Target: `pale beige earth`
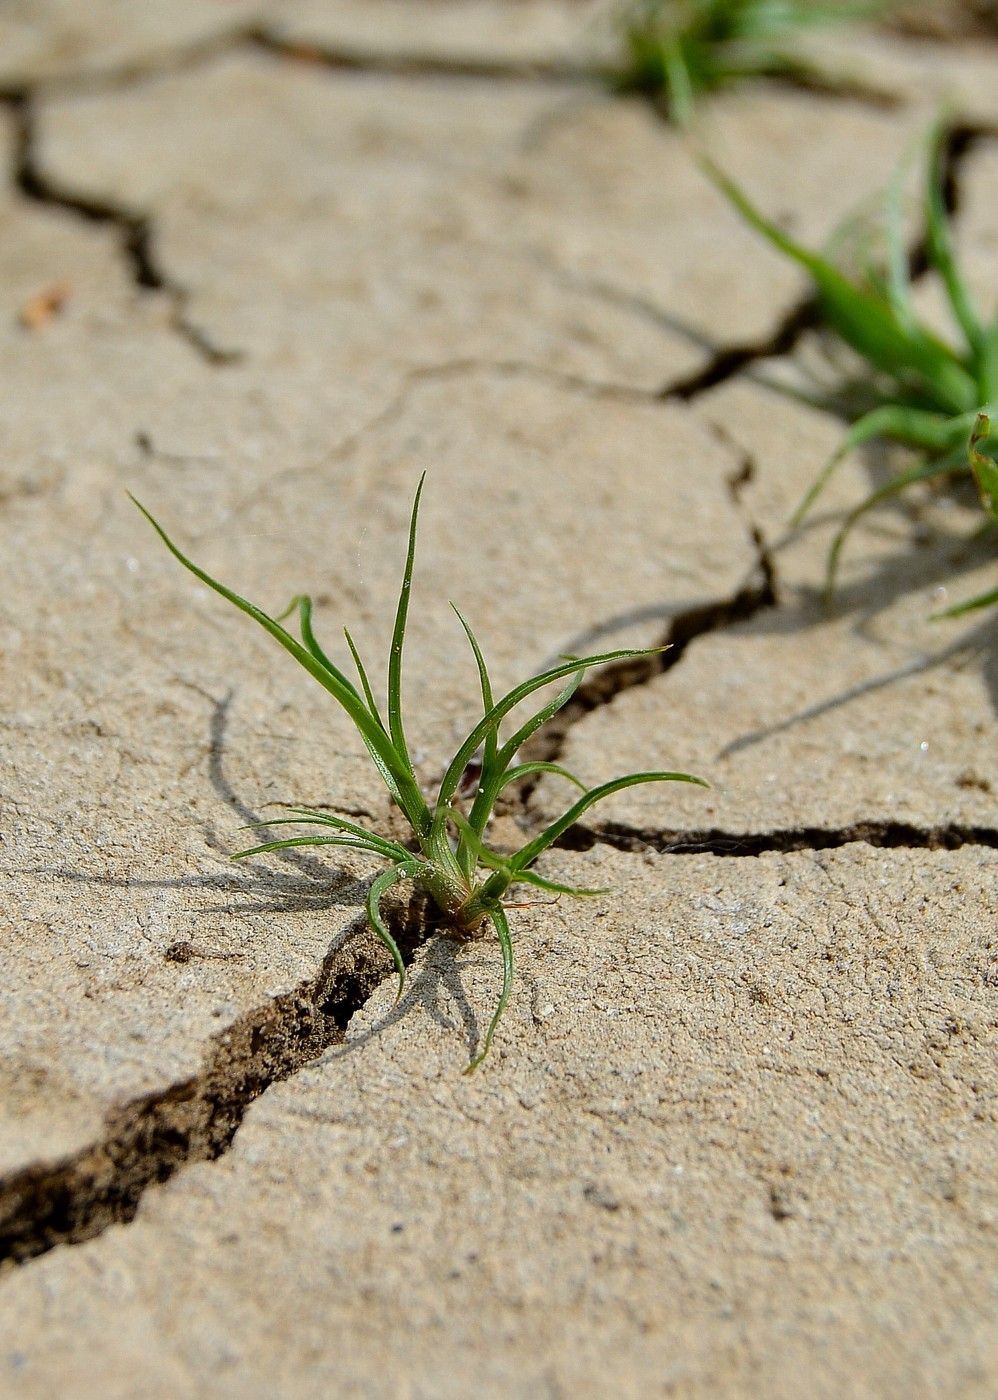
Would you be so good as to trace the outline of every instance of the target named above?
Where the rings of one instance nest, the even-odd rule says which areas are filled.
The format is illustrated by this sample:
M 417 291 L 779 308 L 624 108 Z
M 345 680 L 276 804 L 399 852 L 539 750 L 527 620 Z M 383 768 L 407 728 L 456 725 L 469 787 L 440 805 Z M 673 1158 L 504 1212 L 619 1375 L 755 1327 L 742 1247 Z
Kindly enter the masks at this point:
M 821 603 L 825 556 L 838 516 L 887 470 L 882 453 L 847 461 L 807 531 L 789 532 L 787 519 L 842 432 L 841 419 L 787 395 L 833 373 L 815 336 L 796 334 L 805 283 L 743 227 L 700 172 L 685 142 L 640 101 L 607 96 L 585 73 L 608 52 L 607 6 L 542 0 L 9 4 L 0 17 L 0 147 L 9 177 L 0 196 L 0 558 L 2 562 L 0 1180 L 0 1396 L 990 1396 L 998 1386 L 996 622 L 929 620 L 933 609 L 994 584 L 993 543 L 976 536 L 971 498 L 914 497 L 865 521 L 845 551 L 835 607 Z M 367 864 L 304 852 L 236 867 L 227 860 L 271 802 L 324 802 L 391 830 L 396 819 L 352 729 L 305 674 L 168 558 L 124 495 L 136 493 L 204 565 L 273 610 L 309 587 L 331 651 L 345 622 L 382 681 L 410 498 L 428 471 L 407 660 L 408 721 L 421 779 L 429 786 L 476 717 L 476 672 L 447 600 L 473 622 L 503 689 L 567 651 L 674 642 L 666 659 L 599 677 L 539 746 L 593 782 L 648 765 L 701 772 L 712 789 L 638 787 L 591 811 L 542 870 L 611 893 L 513 911 L 519 978 L 490 1061 L 471 1079 L 461 1076 L 498 994 L 498 951 L 487 941 L 456 950 L 401 901 L 394 916 L 414 971 L 397 1009 L 387 955 L 362 927 Z M 978 297 L 995 304 L 996 50 L 879 37 L 839 47 L 835 62 L 892 99 L 765 87 L 728 94 L 709 107 L 702 138 L 781 222 L 817 242 L 883 183 L 947 86 L 972 136 L 955 157 L 956 233 Z M 568 799 L 547 778 L 500 817 L 495 839 L 512 841 Z

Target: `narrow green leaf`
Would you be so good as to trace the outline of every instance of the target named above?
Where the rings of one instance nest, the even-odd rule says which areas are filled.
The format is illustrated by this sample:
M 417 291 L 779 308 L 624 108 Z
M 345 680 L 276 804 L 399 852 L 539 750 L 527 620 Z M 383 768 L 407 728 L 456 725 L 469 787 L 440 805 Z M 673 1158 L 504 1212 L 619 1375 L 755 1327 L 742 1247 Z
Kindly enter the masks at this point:
M 496 788 L 497 794 L 514 782 L 531 775 L 541 773 L 546 773 L 562 777 L 583 791 L 587 790 L 585 784 L 576 776 L 564 767 L 555 763 L 543 761 L 529 761 L 508 769 L 501 777 Z
M 344 627 L 344 635 L 360 679 L 365 699 L 369 710 L 380 726 L 384 730 L 385 726 L 375 699 L 369 680 L 368 674 L 348 629 Z
M 566 686 L 550 701 L 525 722 L 500 749 L 489 775 L 483 774 L 470 816 L 471 826 L 478 831 L 483 831 L 500 792 L 506 784 L 504 775 L 509 765 L 527 740 L 544 724 L 565 706 L 576 692 L 583 678 L 584 672 L 580 670 L 571 676 Z
M 406 972 L 405 964 L 399 947 L 383 919 L 380 908 L 380 901 L 390 886 L 402 877 L 417 878 L 421 868 L 421 862 L 408 860 L 392 866 L 377 876 L 369 887 L 366 904 L 368 918 L 371 928 L 389 951 L 398 976 L 397 1003 L 403 996 Z
M 967 414 L 954 418 L 947 418 L 936 413 L 897 405 L 885 405 L 869 412 L 856 421 L 845 436 L 840 447 L 823 468 L 792 517 L 792 525 L 798 525 L 809 512 L 836 469 L 849 452 L 876 438 L 884 438 L 934 453 L 954 450 L 965 438 L 974 415 Z
M 856 287 L 828 260 L 801 245 L 763 215 L 738 186 L 709 158 L 701 155 L 701 165 L 710 178 L 748 222 L 774 246 L 807 270 L 822 298 L 826 319 L 841 338 L 875 367 L 895 377 L 901 384 L 913 384 L 936 406 L 950 413 L 966 412 L 977 406 L 977 383 L 949 346 L 921 327 L 906 328 L 898 323 L 888 302 L 868 289 Z
M 499 1000 L 486 1034 L 482 1048 L 479 1054 L 471 1060 L 464 1073 L 473 1073 L 488 1055 L 499 1023 L 508 1003 L 511 992 L 514 968 L 512 943 L 507 920 L 501 907 L 493 906 L 488 915 L 496 931 L 502 952 L 503 966 L 503 983 Z
M 898 475 L 882 487 L 872 493 L 850 512 L 836 535 L 829 552 L 826 570 L 825 595 L 826 603 L 830 604 L 834 593 L 841 552 L 848 536 L 859 520 L 871 509 L 917 482 L 957 470 L 961 462 L 955 456 L 930 463 L 922 463 Z
M 300 815 L 283 818 L 275 818 L 249 823 L 245 829 L 266 828 L 282 825 L 295 825 L 310 824 L 328 826 L 347 833 L 375 846 L 391 859 L 407 860 L 413 854 L 405 848 L 340 817 L 308 808 L 291 807 L 287 809 Z
M 488 713 L 493 707 L 494 703 L 492 687 L 485 659 L 478 642 L 470 626 L 455 604 L 451 603 L 451 607 L 458 619 L 472 648 L 479 674 L 484 713 Z M 496 728 L 485 735 L 483 772 L 488 770 L 494 765 L 498 743 Z
M 667 82 L 669 117 L 681 128 L 687 126 L 692 118 L 694 106 L 694 82 L 684 57 L 682 45 L 674 41 L 665 41 L 662 46 L 663 67 Z
M 930 620 L 938 620 L 955 618 L 971 612 L 993 606 L 998 605 L 998 588 L 974 597 L 966 601 L 930 615 Z
M 312 624 L 312 612 L 313 604 L 310 595 L 299 595 L 297 600 L 299 613 L 299 624 L 303 642 L 311 654 L 328 670 L 332 672 L 337 670 L 316 639 Z M 357 694 L 356 689 L 344 674 L 343 678 Z
M 587 898 L 605 895 L 611 892 L 610 887 L 597 888 L 578 887 L 553 881 L 541 876 L 531 869 L 518 871 L 515 875 L 514 883 L 524 883 L 548 892 L 582 898 Z
M 451 603 L 451 607 L 458 619 L 472 648 L 478 670 L 483 704 L 483 710 L 486 714 L 493 708 L 494 702 L 492 686 L 484 656 L 472 629 L 455 604 Z M 483 789 L 490 787 L 494 780 L 495 766 L 498 741 L 497 726 L 485 734 L 482 765 L 476 797 L 481 795 Z M 458 863 L 469 877 L 473 872 L 474 856 L 463 833 L 457 853 Z
M 983 347 L 978 361 L 979 407 L 985 408 L 992 413 L 998 412 L 998 318 L 986 328 Z
M 449 816 L 468 850 L 473 862 L 478 862 L 495 871 L 507 872 L 509 859 L 490 849 L 479 834 L 460 810 L 455 807 L 450 810 Z
M 906 158 L 899 165 L 889 186 L 885 202 L 885 220 L 888 263 L 888 290 L 892 307 L 899 324 L 909 331 L 914 330 L 917 324 L 910 296 L 909 258 L 905 240 L 903 209 L 904 180 L 910 162 Z
M 941 276 L 955 317 L 963 331 L 974 354 L 979 356 L 984 348 L 984 330 L 956 261 L 948 215 L 944 201 L 944 178 L 943 163 L 945 147 L 945 127 L 939 122 L 933 132 L 930 143 L 930 157 L 926 191 L 926 218 L 929 260 Z
M 386 840 L 376 834 L 369 832 L 366 828 L 343 817 L 337 813 L 323 809 L 296 804 L 278 803 L 274 804 L 287 811 L 298 814 L 304 819 L 318 823 L 332 826 L 367 839 Z M 270 823 L 261 822 L 265 825 Z
M 581 897 L 589 897 L 608 893 L 608 889 L 590 889 L 562 884 L 551 881 L 531 870 L 513 870 L 509 857 L 504 857 L 487 847 L 462 814 L 455 809 L 451 815 L 456 826 L 464 834 L 475 857 L 481 864 L 504 876 L 504 881 L 489 881 L 496 889 L 496 898 L 501 898 L 503 890 L 513 883 L 525 883 L 550 892 Z
M 313 656 L 329 669 L 333 666 L 316 640 L 311 623 L 312 601 L 307 595 L 301 595 L 291 603 L 290 611 L 297 601 L 300 615 L 300 626 L 304 643 Z M 363 665 L 348 631 L 344 627 L 344 633 L 364 688 L 368 710 L 384 732 L 385 726 L 375 703 Z M 390 793 L 400 807 L 405 810 L 396 781 L 377 751 L 371 744 L 366 735 L 362 734 L 362 738 Z
M 490 731 L 496 727 L 506 715 L 531 694 L 548 684 L 567 676 L 582 672 L 591 667 L 622 659 L 659 653 L 666 648 L 659 647 L 648 649 L 625 649 L 582 658 L 572 659 L 524 681 L 503 696 L 470 732 L 458 750 L 442 779 L 435 807 L 438 822 L 446 820 L 449 802 L 469 761 Z
M 412 767 L 404 732 L 401 708 L 402 659 L 412 580 L 420 499 L 425 479 L 425 471 L 418 482 L 410 518 L 407 555 L 392 637 L 388 673 L 388 714 L 389 732 L 395 749 L 405 763 L 408 772 L 412 775 Z
M 420 833 L 428 832 L 431 822 L 430 814 L 409 766 L 396 751 L 389 738 L 367 710 L 354 686 L 337 668 L 321 661 L 291 635 L 277 620 L 215 579 L 186 556 L 147 510 L 129 492 L 129 497 L 154 529 L 171 554 L 192 574 L 255 621 L 269 633 L 337 700 L 353 721 L 386 778 L 390 776 L 393 794 L 415 830 Z
M 500 792 L 510 780 L 506 775 L 510 764 L 523 746 L 535 733 L 568 703 L 580 686 L 584 672 L 578 671 L 570 679 L 567 685 L 549 702 L 528 719 L 498 751 L 492 774 L 487 778 L 484 772 L 471 814 L 470 821 L 475 830 L 483 831 Z M 523 768 L 529 765 L 520 765 L 519 776 L 523 776 Z M 584 785 L 571 778 L 584 791 Z M 572 777 L 562 768 L 562 775 Z M 536 771 L 544 771 L 542 766 Z
M 368 841 L 361 841 L 345 835 L 343 836 L 309 836 L 290 838 L 264 843 L 232 854 L 230 859 L 239 860 L 256 855 L 293 848 L 311 846 L 334 846 L 361 850 L 381 857 L 384 853 L 378 846 Z
M 583 670 L 578 670 L 570 679 L 568 683 L 555 697 L 526 720 L 502 746 L 497 755 L 497 767 L 500 773 L 504 772 L 511 761 L 528 740 L 572 699 L 579 687 L 584 675 Z
M 646 772 L 624 776 L 591 789 L 543 832 L 527 844 L 510 859 L 508 868 L 515 873 L 525 869 L 587 810 L 596 803 L 618 791 L 633 786 L 654 782 L 682 782 L 709 788 L 707 781 L 692 775 L 678 772 Z

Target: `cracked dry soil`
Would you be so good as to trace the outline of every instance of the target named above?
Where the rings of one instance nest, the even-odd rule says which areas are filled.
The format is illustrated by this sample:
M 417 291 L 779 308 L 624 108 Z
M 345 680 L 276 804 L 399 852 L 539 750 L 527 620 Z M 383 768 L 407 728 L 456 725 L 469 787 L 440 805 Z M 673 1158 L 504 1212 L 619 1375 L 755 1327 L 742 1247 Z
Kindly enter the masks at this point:
M 995 1314 L 997 984 L 994 624 L 928 624 L 925 617 L 953 575 L 967 592 L 990 565 L 964 505 L 904 504 L 858 532 L 834 615 L 815 604 L 832 519 L 794 540 L 784 522 L 842 424 L 772 389 L 809 368 L 816 318 L 801 283 L 744 233 L 656 114 L 591 82 L 598 5 L 434 3 L 422 18 L 388 0 L 265 8 L 221 5 L 19 9 L 7 24 L 0 118 L 8 179 L 0 201 L 5 458 L 0 467 L 4 719 L 0 761 L 3 987 L 0 1053 L 0 1394 L 47 1395 L 988 1395 L 998 1380 Z M 667 644 L 660 656 L 596 672 L 531 748 L 599 781 L 603 767 L 691 767 L 716 783 L 708 797 L 642 789 L 568 832 L 547 860 L 552 877 L 613 888 L 601 900 L 517 911 L 519 982 L 492 1061 L 469 1081 L 458 1072 L 497 990 L 498 963 L 487 943 L 454 954 L 417 904 L 392 910 L 413 981 L 393 1009 L 389 961 L 359 913 L 367 868 L 299 856 L 234 871 L 225 857 L 270 801 L 302 800 L 393 821 L 345 725 L 256 638 L 176 575 L 122 503 L 132 488 L 221 576 L 270 603 L 312 584 L 326 629 L 348 620 L 364 653 L 383 654 L 409 490 L 430 467 L 406 696 L 427 782 L 474 714 L 474 679 L 449 628 L 444 598 L 454 596 L 482 635 L 502 686 L 567 649 Z M 717 99 L 712 134 L 762 202 L 817 239 L 883 178 L 930 110 L 915 93 L 928 63 L 955 82 L 946 197 L 981 297 L 995 298 L 995 135 L 978 76 L 998 69 L 987 41 L 970 58 L 936 40 L 856 40 L 854 82 L 814 92 L 768 87 Z M 546 778 L 511 797 L 499 822 L 528 831 L 558 798 Z M 881 466 L 847 462 L 829 505 L 848 505 Z M 69 294 L 42 325 L 19 325 L 24 304 L 57 283 Z M 911 226 L 911 266 L 928 299 L 920 229 Z

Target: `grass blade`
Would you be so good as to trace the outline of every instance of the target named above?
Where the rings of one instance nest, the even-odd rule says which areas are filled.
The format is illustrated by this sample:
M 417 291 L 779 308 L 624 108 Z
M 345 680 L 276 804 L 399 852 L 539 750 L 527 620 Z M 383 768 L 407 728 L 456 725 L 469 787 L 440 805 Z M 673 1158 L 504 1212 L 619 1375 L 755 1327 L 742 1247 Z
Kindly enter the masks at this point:
M 937 124 L 930 143 L 930 165 L 926 193 L 926 220 L 929 260 L 942 278 L 953 313 L 975 355 L 980 358 L 984 350 L 985 333 L 956 262 L 948 214 L 944 200 L 944 173 L 943 169 L 945 130 L 942 124 Z
M 548 880 L 531 870 L 513 870 L 510 858 L 502 856 L 488 848 L 471 828 L 466 818 L 456 810 L 452 814 L 455 825 L 465 834 L 477 860 L 492 870 L 505 877 L 504 881 L 490 880 L 490 887 L 498 891 L 497 898 L 511 883 L 523 883 L 533 885 L 549 892 L 585 897 L 607 894 L 609 889 L 589 889 L 561 884 Z
M 371 713 L 383 730 L 385 726 L 374 696 L 365 667 L 348 629 L 344 628 L 344 636 L 360 680 L 366 702 Z
M 469 624 L 455 605 L 450 605 L 465 632 L 473 651 L 479 674 L 484 713 L 488 713 L 494 706 L 493 692 L 487 666 L 479 644 Z M 497 730 L 493 728 L 486 736 L 484 742 L 484 752 L 483 775 L 494 766 L 498 743 Z
M 489 917 L 496 931 L 502 952 L 503 968 L 503 982 L 499 1001 L 488 1028 L 480 1053 L 471 1060 L 464 1073 L 469 1074 L 475 1071 L 488 1055 L 499 1023 L 508 1003 L 511 991 L 514 968 L 512 943 L 507 920 L 504 912 L 498 905 L 489 910 Z
M 533 774 L 544 773 L 560 776 L 570 782 L 581 790 L 586 791 L 586 785 L 575 775 L 560 764 L 544 761 L 529 761 L 506 770 L 501 777 L 496 787 L 496 795 L 510 784 Z
M 930 615 L 930 620 L 952 619 L 974 611 L 998 605 L 998 588 L 977 596 L 947 609 Z
M 367 914 L 371 928 L 389 951 L 398 976 L 397 1003 L 403 996 L 406 972 L 405 964 L 399 947 L 383 919 L 380 909 L 380 901 L 391 885 L 402 877 L 414 878 L 418 876 L 421 867 L 419 862 L 408 860 L 392 866 L 377 876 L 369 887 L 366 903 Z
M 450 813 L 450 818 L 460 835 L 461 840 L 466 846 L 474 862 L 484 865 L 489 869 L 509 877 L 509 858 L 492 850 L 487 846 L 479 833 L 474 830 L 469 820 L 455 807 Z M 498 882 L 503 888 L 510 882 L 507 877 L 504 885 L 502 881 Z
M 612 661 L 660 653 L 664 647 L 645 649 L 624 649 L 586 657 L 570 659 L 523 682 L 504 695 L 471 731 L 456 753 L 441 782 L 436 805 L 437 820 L 445 821 L 449 802 L 469 761 L 490 731 L 523 700 L 542 687 L 563 678 Z
M 425 471 L 418 482 L 410 518 L 408 545 L 403 579 L 400 591 L 392 637 L 388 673 L 388 714 L 389 732 L 395 749 L 405 763 L 408 773 L 413 773 L 405 737 L 401 709 L 401 682 L 403 649 L 411 590 L 420 499 L 425 479 Z
M 474 632 L 455 604 L 451 603 L 451 607 L 458 619 L 472 648 L 479 674 L 484 713 L 488 713 L 494 706 L 493 692 L 486 662 Z M 479 777 L 476 799 L 493 786 L 498 742 L 498 725 L 488 731 L 484 740 L 482 767 Z M 472 849 L 462 832 L 457 857 L 459 863 L 469 876 L 473 873 L 474 857 Z
M 471 826 L 477 831 L 482 832 L 498 796 L 505 784 L 504 774 L 513 758 L 529 737 L 566 705 L 578 689 L 585 673 L 577 671 L 551 701 L 534 714 L 525 724 L 520 727 L 498 753 L 492 772 L 488 777 L 483 773 L 470 816 Z
M 988 326 L 985 335 L 984 343 L 978 364 L 978 377 L 980 392 L 980 407 L 987 408 L 989 412 L 998 412 L 998 319 L 993 324 Z
M 193 575 L 255 621 L 279 642 L 313 678 L 334 697 L 355 723 L 383 774 L 391 776 L 393 793 L 416 832 L 428 831 L 431 823 L 430 814 L 409 766 L 396 751 L 381 727 L 368 712 L 355 687 L 339 669 L 322 661 L 297 640 L 274 618 L 208 574 L 184 554 L 145 507 L 129 493 L 129 497 L 156 532 L 171 554 Z
M 707 781 L 695 776 L 678 772 L 645 772 L 628 775 L 603 784 L 590 790 L 553 823 L 512 857 L 509 862 L 510 870 L 517 873 L 525 869 L 587 810 L 596 803 L 618 791 L 633 786 L 655 782 L 682 782 L 709 788 Z
M 662 45 L 662 59 L 668 95 L 669 117 L 681 128 L 687 126 L 692 118 L 694 105 L 694 83 L 685 60 L 681 43 L 671 40 L 665 40 Z
M 279 825 L 310 824 L 328 826 L 351 835 L 378 847 L 391 860 L 406 860 L 413 854 L 401 846 L 366 830 L 362 827 L 337 816 L 308 808 L 291 807 L 286 809 L 299 814 L 291 817 L 263 820 L 249 824 L 243 829 L 267 828 Z
M 556 696 L 521 725 L 499 751 L 497 758 L 497 766 L 500 773 L 504 772 L 511 761 L 528 740 L 572 699 L 579 687 L 584 675 L 584 671 L 578 671 L 571 678 L 569 682 Z
M 330 660 L 316 639 L 312 625 L 312 598 L 307 595 L 300 595 L 298 600 L 300 629 L 304 643 L 308 649 L 328 670 L 333 671 L 337 669 Z
M 905 244 L 902 200 L 904 178 L 910 162 L 910 156 L 900 164 L 889 186 L 885 203 L 885 215 L 888 268 L 887 286 L 891 304 L 899 324 L 909 331 L 915 330 L 917 323 L 910 296 L 910 276 L 908 252 Z
M 707 156 L 700 157 L 703 170 L 755 230 L 809 273 L 821 297 L 827 321 L 842 339 L 879 370 L 912 387 L 950 414 L 976 409 L 977 387 L 974 379 L 949 346 L 920 326 L 903 327 L 894 316 L 889 301 L 865 288 L 856 287 L 831 262 L 795 241 L 761 213 L 740 188 Z
M 591 888 L 574 886 L 553 881 L 541 876 L 532 870 L 517 871 L 513 883 L 521 883 L 536 887 L 546 892 L 569 895 L 573 897 L 586 898 L 601 896 L 611 893 L 610 888 Z
M 253 856 L 282 850 L 308 846 L 334 846 L 362 850 L 370 854 L 381 856 L 383 853 L 379 847 L 371 842 L 358 840 L 345 835 L 343 836 L 307 836 L 283 839 L 265 843 L 232 854 L 229 859 L 240 860 Z
M 885 438 L 933 453 L 953 451 L 964 439 L 973 414 L 950 418 L 928 411 L 896 405 L 884 405 L 864 415 L 850 428 L 841 445 L 825 465 L 792 516 L 792 525 L 798 526 L 810 510 L 837 468 L 849 452 L 877 438 Z
M 882 487 L 872 493 L 850 512 L 836 535 L 829 552 L 826 570 L 825 593 L 825 605 L 830 605 L 834 593 L 841 552 L 847 538 L 859 520 L 870 510 L 914 483 L 957 470 L 961 463 L 959 458 L 950 457 L 936 462 L 922 463 L 900 474 Z

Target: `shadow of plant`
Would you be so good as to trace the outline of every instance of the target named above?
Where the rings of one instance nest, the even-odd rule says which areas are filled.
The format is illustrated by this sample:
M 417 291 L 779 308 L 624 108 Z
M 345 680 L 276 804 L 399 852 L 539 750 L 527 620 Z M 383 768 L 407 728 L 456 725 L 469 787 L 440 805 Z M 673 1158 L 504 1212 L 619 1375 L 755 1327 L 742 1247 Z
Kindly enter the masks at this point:
M 494 968 L 494 962 L 485 958 L 472 960 L 462 956 L 468 945 L 446 937 L 437 937 L 429 943 L 426 953 L 414 974 L 408 979 L 404 996 L 370 1027 L 326 1052 L 324 1059 L 328 1061 L 344 1058 L 357 1052 L 416 1010 L 420 1011 L 448 1033 L 461 1029 L 470 1056 L 474 1054 L 483 1032 L 471 1001 L 465 992 L 463 978 L 469 971 L 479 967 Z M 444 1006 L 444 994 L 457 1013 L 459 1024 Z M 532 1003 L 537 1001 L 532 979 L 526 979 L 531 983 Z
M 193 913 L 289 913 L 320 910 L 324 907 L 363 907 L 368 883 L 347 871 L 299 851 L 278 852 L 275 857 L 287 868 L 276 870 L 261 861 L 243 862 L 237 869 L 230 864 L 230 850 L 208 823 L 203 830 L 208 849 L 224 857 L 226 866 L 211 873 L 173 877 L 113 876 L 71 869 L 64 866 L 39 866 L 25 872 L 107 888 L 209 891 L 228 896 L 248 896 L 247 901 L 204 904 Z M 248 825 L 265 819 L 236 791 L 226 773 L 225 759 L 227 724 L 234 692 L 230 691 L 219 700 L 200 691 L 212 706 L 209 727 L 208 780 L 218 798 Z

